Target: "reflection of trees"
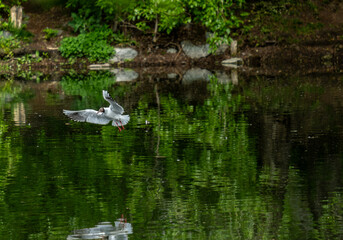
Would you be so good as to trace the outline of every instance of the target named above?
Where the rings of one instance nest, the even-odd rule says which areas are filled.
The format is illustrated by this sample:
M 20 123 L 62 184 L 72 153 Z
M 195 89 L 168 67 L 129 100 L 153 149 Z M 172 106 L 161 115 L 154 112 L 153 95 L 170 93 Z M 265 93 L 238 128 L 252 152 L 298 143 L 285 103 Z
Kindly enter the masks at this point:
M 0 158 L 0 210 L 1 214 L 8 219 L 8 221 L 14 222 L 17 220 L 11 214 L 11 203 L 8 202 L 8 189 L 11 183 L 12 179 L 20 174 L 19 168 L 22 157 L 22 145 L 21 147 L 22 140 L 20 134 L 20 132 L 11 128 L 10 123 L 11 118 L 5 117 L 5 106 L 9 105 L 7 102 L 16 98 L 20 92 L 19 88 L 13 85 L 13 81 L 7 81 L 2 84 L 0 90 Z M 0 232 L 6 231 L 7 229 L 6 225 L 0 224 Z M 15 141 L 12 139 L 18 139 Z M 12 144 L 15 142 L 17 144 Z M 0 219 L 2 220 L 2 216 Z
M 121 199 L 120 189 L 125 189 L 128 194 L 125 200 L 135 221 L 136 229 L 148 223 L 154 226 L 164 226 L 167 235 L 163 237 L 161 232 L 155 232 L 159 238 L 167 238 L 174 236 L 183 237 L 178 235 L 188 232 L 198 237 L 205 239 L 210 235 L 226 238 L 231 225 L 231 231 L 242 224 L 246 227 L 235 230 L 234 235 L 248 236 L 247 226 L 253 226 L 254 221 L 259 221 L 259 215 L 250 216 L 249 208 L 258 207 L 254 201 L 262 202 L 258 198 L 256 188 L 256 160 L 250 148 L 251 144 L 247 134 L 247 125 L 244 115 L 236 113 L 242 104 L 240 99 L 231 95 L 231 85 L 219 85 L 213 80 L 209 86 L 210 98 L 206 99 L 203 105 L 194 105 L 179 101 L 174 97 L 159 90 L 159 86 L 155 83 L 155 94 L 142 95 L 136 109 L 131 112 L 131 126 L 138 126 L 136 131 L 127 131 L 125 135 L 120 135 L 117 143 L 113 141 L 114 133 L 110 127 L 102 127 L 102 148 L 103 158 L 110 168 L 116 173 L 123 183 L 118 186 L 112 186 L 112 190 L 117 189 L 118 195 L 112 196 L 117 200 Z M 85 164 L 85 159 L 91 162 L 99 157 L 91 151 L 97 148 L 94 144 L 99 141 L 96 135 L 89 150 L 84 153 L 84 148 L 72 147 L 73 155 L 80 165 Z M 67 144 L 87 144 L 86 139 L 74 140 Z M 89 176 L 86 184 L 90 184 L 90 178 L 97 173 L 88 171 L 81 175 Z M 146 120 L 150 122 L 149 126 L 144 125 Z M 98 167 L 93 166 L 94 171 L 98 171 Z M 245 195 L 254 197 L 244 199 Z M 208 198 L 212 204 L 207 205 Z M 217 226 L 214 230 L 209 226 Z M 96 192 L 103 191 L 97 188 Z
M 254 230 L 245 228 L 260 217 L 248 211 L 249 207 L 259 206 L 254 203 L 257 193 L 253 183 L 256 182 L 256 161 L 249 147 L 250 143 L 247 134 L 247 124 L 243 115 L 235 115 L 236 111 L 240 105 L 240 100 L 231 96 L 231 85 L 219 85 L 214 81 L 208 86 L 212 96 L 201 106 L 195 106 L 182 103 L 169 95 L 158 94 L 159 103 L 157 108 L 149 108 L 147 104 L 142 101 L 134 113 L 133 121 L 144 122 L 146 118 L 151 122 L 153 135 L 157 135 L 156 139 L 160 154 L 166 158 L 158 158 L 160 171 L 148 171 L 153 163 L 145 163 L 141 162 L 131 165 L 130 172 L 136 172 L 146 164 L 145 169 L 148 173 L 154 174 L 138 185 L 132 185 L 132 196 L 128 200 L 132 211 L 146 214 L 139 217 L 139 222 L 151 221 L 165 226 L 165 236 L 158 235 L 158 238 L 168 239 L 173 236 L 179 238 L 187 238 L 187 232 L 197 238 L 208 239 L 209 235 L 216 236 L 220 239 L 226 239 L 231 224 L 233 229 L 245 223 L 245 227 L 240 228 L 234 235 L 248 236 L 246 232 Z M 243 200 L 243 195 L 250 195 L 254 197 Z M 207 206 L 209 198 L 211 203 Z M 215 229 L 210 229 L 215 225 Z
M 102 91 L 108 89 L 111 85 L 115 83 L 115 77 L 112 73 L 108 71 L 104 71 L 98 72 L 91 71 L 88 75 L 77 75 L 79 74 L 65 76 L 62 78 L 61 83 L 62 88 L 66 95 L 76 95 L 81 97 L 83 101 L 77 101 L 75 108 L 81 109 L 83 107 L 82 104 L 87 106 L 91 109 L 93 104 L 95 109 L 100 107 L 102 102 L 103 102 Z
M 332 133 L 332 129 L 342 132 L 343 127 L 340 120 L 342 97 L 341 83 L 337 82 L 334 78 L 328 78 L 321 76 L 317 78 L 294 78 L 276 79 L 260 78 L 254 79 L 247 89 L 243 87 L 245 96 L 258 114 L 254 115 L 250 121 L 254 125 L 253 129 L 262 137 L 258 144 L 263 163 L 263 169 L 259 176 L 263 191 L 275 199 L 284 200 L 275 206 L 283 206 L 283 209 L 274 210 L 278 217 L 274 222 L 282 222 L 277 233 L 278 239 L 324 239 L 324 232 L 332 233 L 332 230 L 316 220 L 322 219 L 322 199 L 326 197 L 328 193 L 336 189 L 343 183 L 336 178 L 342 170 L 341 153 L 341 134 Z M 331 216 L 335 226 L 339 228 L 343 226 L 336 217 Z M 330 159 L 322 163 L 322 159 Z
M 183 96 L 190 96 L 186 100 L 170 93 L 162 82 L 151 84 L 121 85 L 111 89 L 114 80 L 104 73 L 80 77 L 75 83 L 72 77 L 65 77 L 61 83 L 65 94 L 84 96 L 83 101 L 76 100 L 73 107 L 98 107 L 104 104 L 101 94 L 101 89 L 108 89 L 114 97 L 125 98 L 135 92 L 134 102 L 124 101 L 124 105 L 130 103 L 135 107 L 129 106 L 131 120 L 124 132 L 120 133 L 111 126 L 99 126 L 75 123 L 65 126 L 65 122 L 56 117 L 46 119 L 49 123 L 32 129 L 15 127 L 13 123 L 4 121 L 3 110 L 0 120 L 0 152 L 1 156 L 0 187 L 0 235 L 10 239 L 49 238 L 70 234 L 68 230 L 91 226 L 101 220 L 112 220 L 123 213 L 134 226 L 134 236 L 150 239 L 298 239 L 302 237 L 323 239 L 326 235 L 338 238 L 342 237 L 342 205 L 340 192 L 330 194 L 324 205 L 317 196 L 320 188 L 319 180 L 307 179 L 300 166 L 291 167 L 297 163 L 295 154 L 302 154 L 299 149 L 294 149 L 289 139 L 295 139 L 290 127 L 294 126 L 292 107 L 281 109 L 292 89 L 285 88 L 278 96 L 276 89 L 264 89 L 275 98 L 269 105 L 264 105 L 266 100 L 259 97 L 254 86 L 246 87 L 245 97 L 233 93 L 233 85 L 219 84 L 213 78 L 206 89 L 196 89 L 200 93 L 207 93 L 198 100 L 183 90 Z M 328 163 L 316 166 L 313 171 L 325 171 L 329 168 L 330 181 L 339 181 L 339 177 L 333 176 L 334 168 Z M 257 111 L 265 111 L 260 119 L 250 119 L 249 111 L 251 106 Z M 34 226 L 31 235 L 17 230 Z M 317 95 L 321 92 L 311 85 L 304 88 L 312 90 Z M 314 212 L 312 204 L 317 204 L 320 211 Z M 289 101 L 304 104 L 300 99 L 295 98 Z M 259 129 L 252 129 L 248 123 L 256 124 Z M 264 140 L 254 139 L 262 134 Z M 145 87 L 151 91 L 139 91 Z M 320 102 L 313 105 L 321 108 Z M 340 162 L 336 158 L 335 167 Z M 256 163 L 260 156 L 261 164 Z M 145 125 L 147 119 L 151 124 Z
M 317 238 L 322 239 L 342 239 L 343 235 L 342 218 L 343 214 L 343 210 L 342 193 L 340 192 L 332 192 L 329 197 L 323 206 L 322 205 L 323 212 L 319 219 L 318 224 L 318 234 Z

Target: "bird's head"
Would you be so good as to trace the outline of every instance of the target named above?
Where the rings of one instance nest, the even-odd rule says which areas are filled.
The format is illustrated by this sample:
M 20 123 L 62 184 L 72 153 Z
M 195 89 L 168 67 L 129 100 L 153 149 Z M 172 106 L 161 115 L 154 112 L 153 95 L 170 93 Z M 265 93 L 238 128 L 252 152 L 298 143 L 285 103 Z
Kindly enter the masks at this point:
M 102 114 L 106 111 L 105 110 L 102 106 L 98 111 L 97 114 L 101 115 Z

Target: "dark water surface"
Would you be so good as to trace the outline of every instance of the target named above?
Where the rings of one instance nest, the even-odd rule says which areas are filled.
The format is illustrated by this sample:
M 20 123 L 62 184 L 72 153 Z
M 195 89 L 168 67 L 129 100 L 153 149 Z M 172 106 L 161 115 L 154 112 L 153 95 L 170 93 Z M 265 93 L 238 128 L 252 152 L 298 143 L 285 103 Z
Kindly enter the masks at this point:
M 128 239 L 343 239 L 343 75 L 331 74 L 296 77 L 244 76 L 238 73 L 238 78 L 224 80 L 222 72 L 202 80 L 189 80 L 160 78 L 149 78 L 128 82 L 119 82 L 108 72 L 93 72 L 85 76 L 77 75 L 65 76 L 59 81 L 37 83 L 2 79 L 0 85 L 0 239 L 65 239 L 73 230 L 92 227 L 99 222 L 114 221 L 123 215 L 132 226 L 133 233 L 129 235 Z M 132 118 L 122 133 L 115 127 L 73 122 L 61 113 L 64 108 L 72 110 L 90 108 L 96 109 L 107 104 L 101 96 L 101 89 L 107 89 Z

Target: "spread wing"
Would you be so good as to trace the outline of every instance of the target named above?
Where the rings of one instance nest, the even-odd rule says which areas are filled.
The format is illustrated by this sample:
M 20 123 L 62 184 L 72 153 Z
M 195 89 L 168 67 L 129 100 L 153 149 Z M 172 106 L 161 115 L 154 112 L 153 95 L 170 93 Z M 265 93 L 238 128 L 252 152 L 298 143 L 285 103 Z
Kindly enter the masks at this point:
M 122 108 L 116 101 L 114 101 L 107 91 L 103 90 L 103 96 L 106 101 L 110 103 L 110 107 L 111 111 L 113 111 L 115 113 L 119 114 L 123 114 L 124 112 L 123 106 Z
M 70 118 L 75 121 L 82 122 L 87 122 L 97 124 L 105 125 L 109 123 L 112 119 L 108 118 L 102 114 L 98 114 L 98 112 L 94 110 L 90 109 L 84 109 L 86 110 L 73 111 L 67 110 L 63 110 L 63 113 Z

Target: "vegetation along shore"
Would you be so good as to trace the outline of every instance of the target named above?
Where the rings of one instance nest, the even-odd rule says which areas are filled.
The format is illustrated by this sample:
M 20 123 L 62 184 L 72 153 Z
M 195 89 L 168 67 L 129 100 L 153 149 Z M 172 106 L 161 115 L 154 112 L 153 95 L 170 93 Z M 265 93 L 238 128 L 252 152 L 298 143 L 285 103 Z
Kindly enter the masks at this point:
M 147 68 L 160 66 L 186 68 L 195 65 L 201 67 L 223 68 L 222 61 L 234 58 L 240 60 L 232 63 L 246 67 L 264 69 L 268 72 L 286 71 L 292 72 L 296 69 L 303 71 L 341 71 L 343 63 L 343 2 L 336 0 L 321 1 L 317 0 L 248 1 L 240 0 L 155 0 L 144 1 L 132 0 L 60 0 L 42 1 L 38 0 L 26 1 L 18 0 L 14 1 L 0 1 L 1 22 L 0 27 L 0 73 L 5 74 L 17 74 L 24 71 L 37 69 L 43 72 L 88 71 L 91 64 L 106 64 L 103 66 L 117 66 L 137 68 L 143 67 Z M 13 8 L 22 9 L 20 16 L 13 16 Z M 15 21 L 15 17 L 22 18 L 19 26 Z

